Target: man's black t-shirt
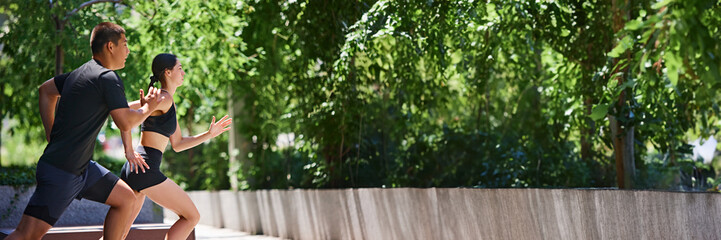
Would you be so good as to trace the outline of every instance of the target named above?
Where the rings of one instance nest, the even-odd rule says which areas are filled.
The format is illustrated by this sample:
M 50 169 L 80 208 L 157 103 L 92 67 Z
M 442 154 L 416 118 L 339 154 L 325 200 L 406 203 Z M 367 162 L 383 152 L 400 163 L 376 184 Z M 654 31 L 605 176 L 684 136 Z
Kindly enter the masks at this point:
M 128 107 L 123 84 L 119 76 L 113 71 L 103 67 L 95 60 L 91 60 L 80 67 L 69 73 L 58 75 L 54 79 L 58 91 L 61 95 L 50 136 L 50 140 L 40 160 L 72 173 L 79 175 L 85 170 L 92 157 L 96 139 L 111 110 Z

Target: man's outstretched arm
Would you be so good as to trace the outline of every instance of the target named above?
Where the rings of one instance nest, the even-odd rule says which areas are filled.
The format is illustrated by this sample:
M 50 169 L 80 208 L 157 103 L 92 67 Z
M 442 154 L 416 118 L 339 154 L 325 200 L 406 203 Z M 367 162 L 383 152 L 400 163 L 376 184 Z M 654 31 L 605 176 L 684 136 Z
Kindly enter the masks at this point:
M 144 102 L 147 103 L 137 109 L 127 108 L 120 108 L 109 111 L 117 127 L 122 131 L 128 131 L 133 128 L 138 126 L 157 108 L 159 104 L 164 98 L 160 93 L 161 93 L 160 89 L 151 88 L 148 94 L 144 98 Z

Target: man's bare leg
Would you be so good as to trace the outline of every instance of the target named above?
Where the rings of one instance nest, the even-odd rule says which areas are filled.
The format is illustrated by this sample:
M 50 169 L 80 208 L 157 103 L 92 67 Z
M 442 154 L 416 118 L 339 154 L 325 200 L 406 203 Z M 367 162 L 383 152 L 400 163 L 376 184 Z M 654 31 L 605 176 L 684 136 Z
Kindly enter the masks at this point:
M 130 219 L 129 220 L 128 224 L 126 224 L 126 228 L 124 231 L 123 239 L 125 239 L 129 233 L 129 231 L 133 223 L 142 209 L 142 207 L 144 203 L 145 198 L 145 194 L 138 192 L 134 192 L 136 197 L 136 200 L 134 209 Z
M 110 205 L 110 208 L 106 216 L 103 234 L 105 240 L 120 240 L 126 233 L 126 229 L 130 229 L 126 226 L 130 221 L 129 220 L 132 216 L 133 211 L 135 207 L 136 198 L 132 189 L 122 180 L 118 180 L 116 184 L 104 204 Z
M 40 240 L 49 230 L 52 226 L 45 222 L 41 220 L 31 216 L 27 215 L 23 215 L 20 222 L 17 227 L 5 240 Z

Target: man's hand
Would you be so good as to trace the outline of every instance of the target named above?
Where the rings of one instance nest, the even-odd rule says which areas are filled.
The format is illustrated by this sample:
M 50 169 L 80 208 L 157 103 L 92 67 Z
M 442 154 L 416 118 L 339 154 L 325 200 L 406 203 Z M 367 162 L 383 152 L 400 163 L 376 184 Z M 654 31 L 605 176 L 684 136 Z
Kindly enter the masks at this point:
M 145 106 L 143 106 L 138 109 L 130 108 L 131 105 L 129 103 L 129 108 L 120 108 L 110 111 L 110 115 L 112 116 L 113 120 L 118 128 L 122 131 L 127 131 L 139 125 L 154 111 L 158 108 L 160 104 L 165 98 L 164 94 L 161 94 L 160 89 L 150 87 L 147 95 L 143 97 L 145 102 Z M 133 103 L 137 105 L 140 103 Z
M 144 96 L 145 95 L 143 90 L 141 89 L 139 89 L 140 98 L 139 99 L 140 103 L 140 107 L 144 106 L 146 103 Z
M 140 154 L 134 151 L 126 151 L 126 159 L 128 160 L 129 168 L 130 172 L 133 172 L 133 170 L 137 173 L 139 173 L 138 168 L 139 166 L 141 171 L 145 174 L 145 168 L 150 169 L 150 168 Z

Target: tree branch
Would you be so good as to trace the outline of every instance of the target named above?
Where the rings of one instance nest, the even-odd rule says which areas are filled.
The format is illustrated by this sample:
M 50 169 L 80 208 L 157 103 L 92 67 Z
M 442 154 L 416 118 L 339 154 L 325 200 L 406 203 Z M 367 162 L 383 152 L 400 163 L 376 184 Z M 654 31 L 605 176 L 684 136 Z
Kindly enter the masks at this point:
M 121 0 L 92 0 L 81 4 L 80 6 L 74 9 L 67 14 L 66 15 L 63 20 L 64 21 L 68 19 L 71 16 L 76 13 L 83 8 L 84 8 L 97 3 L 109 2 L 116 3 L 120 3 L 123 1 Z

